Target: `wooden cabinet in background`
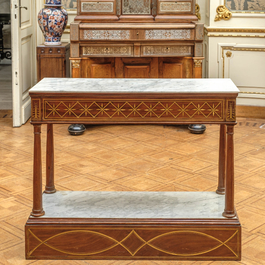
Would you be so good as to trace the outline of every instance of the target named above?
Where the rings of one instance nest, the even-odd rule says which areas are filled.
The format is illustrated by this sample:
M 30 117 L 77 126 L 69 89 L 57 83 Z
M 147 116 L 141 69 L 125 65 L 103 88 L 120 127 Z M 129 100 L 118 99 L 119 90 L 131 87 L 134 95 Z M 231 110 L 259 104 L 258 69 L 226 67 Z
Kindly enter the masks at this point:
M 61 45 L 57 45 L 51 46 L 41 45 L 37 46 L 37 75 L 38 81 L 46 77 L 70 77 L 70 64 L 69 60 L 70 50 L 70 44 L 68 43 L 62 43 Z
M 77 15 L 75 19 L 71 24 L 71 50 L 70 59 L 72 62 L 72 77 L 97 78 L 202 78 L 202 71 L 204 26 L 202 23 L 198 23 L 198 19 L 195 14 L 195 0 L 101 0 L 97 1 L 85 0 L 77 0 Z

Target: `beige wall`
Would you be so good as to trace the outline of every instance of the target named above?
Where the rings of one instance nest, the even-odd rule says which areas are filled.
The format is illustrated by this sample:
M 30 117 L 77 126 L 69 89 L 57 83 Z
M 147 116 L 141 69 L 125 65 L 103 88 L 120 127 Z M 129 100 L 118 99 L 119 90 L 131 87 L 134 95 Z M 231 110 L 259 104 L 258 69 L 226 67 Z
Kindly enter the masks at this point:
M 265 106 L 265 31 L 265 10 L 261 13 L 256 13 L 232 12 L 232 18 L 228 20 L 215 21 L 216 11 L 217 6 L 224 4 L 224 0 L 206 0 L 205 15 L 205 40 L 205 76 L 212 78 L 231 78 L 241 91 L 238 100 L 238 105 L 261 106 Z

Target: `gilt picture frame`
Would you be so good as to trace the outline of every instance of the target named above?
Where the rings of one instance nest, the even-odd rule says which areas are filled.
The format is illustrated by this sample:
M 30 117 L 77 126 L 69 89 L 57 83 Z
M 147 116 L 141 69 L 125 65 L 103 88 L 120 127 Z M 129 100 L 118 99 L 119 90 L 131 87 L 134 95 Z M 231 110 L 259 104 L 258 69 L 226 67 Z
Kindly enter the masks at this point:
M 76 13 L 77 9 L 77 0 L 62 0 L 61 2 L 64 8 L 68 11 L 75 11 Z
M 265 0 L 224 0 L 224 3 L 225 5 L 231 12 L 236 13 L 258 13 L 265 14 Z

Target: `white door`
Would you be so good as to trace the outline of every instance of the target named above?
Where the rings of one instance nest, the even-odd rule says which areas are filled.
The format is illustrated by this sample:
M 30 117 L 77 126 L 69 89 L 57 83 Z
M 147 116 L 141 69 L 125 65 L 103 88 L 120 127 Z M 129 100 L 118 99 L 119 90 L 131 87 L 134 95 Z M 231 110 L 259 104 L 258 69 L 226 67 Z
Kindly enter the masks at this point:
M 11 0 L 11 16 L 12 38 L 12 84 L 13 106 L 13 126 L 18 127 L 25 123 L 29 118 L 31 114 L 31 102 L 28 90 L 34 85 L 36 64 L 36 33 L 36 27 L 35 8 L 36 0 Z

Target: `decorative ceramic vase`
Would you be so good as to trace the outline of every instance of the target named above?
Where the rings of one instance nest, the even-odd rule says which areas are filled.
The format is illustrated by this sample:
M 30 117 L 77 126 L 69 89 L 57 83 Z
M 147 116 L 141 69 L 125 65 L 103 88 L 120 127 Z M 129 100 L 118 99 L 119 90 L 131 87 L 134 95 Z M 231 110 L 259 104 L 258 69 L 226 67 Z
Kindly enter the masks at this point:
M 38 22 L 41 29 L 44 35 L 45 39 L 45 45 L 60 45 L 61 43 L 61 37 L 66 26 L 67 25 L 68 15 L 65 9 L 63 9 L 61 4 L 61 0 L 46 0 L 46 4 L 44 5 L 45 7 L 39 12 L 38 17 Z

